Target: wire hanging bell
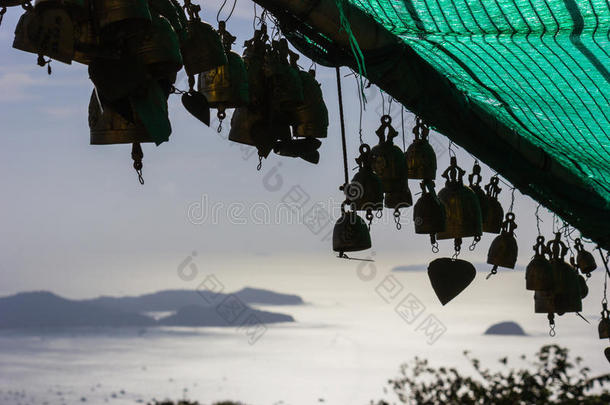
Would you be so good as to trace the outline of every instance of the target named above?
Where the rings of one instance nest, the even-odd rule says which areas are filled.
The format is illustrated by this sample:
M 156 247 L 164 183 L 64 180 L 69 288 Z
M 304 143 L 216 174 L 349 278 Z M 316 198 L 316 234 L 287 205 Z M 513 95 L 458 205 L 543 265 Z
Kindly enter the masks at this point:
M 372 167 L 375 173 L 378 175 L 382 182 L 383 189 L 385 193 L 396 192 L 402 192 L 408 180 L 406 159 L 400 148 L 393 143 L 393 139 L 398 136 L 398 132 L 391 126 L 392 119 L 388 114 L 381 117 L 381 126 L 375 131 L 380 143 L 372 148 Z
M 493 265 L 492 274 L 496 274 L 497 267 L 514 268 L 518 254 L 518 246 L 514 234 L 514 230 L 518 227 L 514 221 L 515 217 L 514 213 L 510 212 L 506 214 L 506 220 L 504 221 L 501 234 L 496 237 L 492 242 L 488 251 L 487 263 Z
M 337 221 L 333 230 L 333 251 L 338 252 L 340 257 L 345 257 L 345 252 L 349 252 L 365 250 L 371 248 L 371 240 L 368 227 L 364 220 L 354 211 L 346 211 L 344 207 L 350 203 L 347 200 L 341 204 L 341 216 Z
M 526 267 L 526 290 L 543 291 L 548 291 L 552 292 L 554 288 L 553 277 L 553 270 L 551 264 L 545 257 L 546 249 L 544 243 L 546 239 L 542 236 L 538 236 L 536 244 L 533 247 L 535 255 Z
M 574 244 L 575 242 L 575 248 L 577 251 L 576 262 L 577 266 L 583 274 L 590 278 L 592 272 L 598 267 L 592 254 L 584 249 L 584 247 L 580 238 L 576 238 Z
M 504 220 L 504 212 L 502 207 L 498 200 L 498 196 L 502 189 L 498 186 L 499 182 L 499 177 L 496 175 L 491 178 L 489 184 L 485 185 L 486 195 L 486 213 L 482 223 L 482 229 L 484 232 L 497 234 L 501 232 L 503 220 Z
M 415 126 L 413 130 L 415 138 L 411 145 L 407 148 L 405 155 L 407 166 L 407 176 L 411 179 L 425 179 L 434 180 L 436 177 L 437 164 L 436 157 L 434 150 L 428 141 L 429 131 L 429 127 L 423 123 L 422 119 L 417 117 Z
M 481 211 L 477 197 L 473 191 L 462 183 L 463 178 L 465 171 L 458 166 L 456 157 L 452 156 L 450 165 L 445 171 L 442 176 L 446 179 L 445 187 L 439 192 L 438 197 L 445 207 L 446 219 L 446 226 L 444 231 L 437 233 L 437 239 L 455 239 L 456 247 L 456 251 L 459 251 L 462 238 L 472 236 L 477 237 L 481 235 Z
M 352 203 L 355 211 L 367 211 L 367 219 L 372 215 L 372 211 L 380 211 L 383 207 L 383 200 L 384 196 L 381 181 L 377 175 L 373 172 L 371 164 L 371 147 L 367 144 L 362 144 L 359 149 L 361 155 L 356 159 L 359 169 L 345 189 L 346 198 Z
M 303 102 L 298 105 L 292 110 L 291 119 L 294 137 L 304 137 L 327 138 L 327 129 L 329 124 L 328 113 L 323 97 L 320 84 L 315 78 L 315 70 L 309 70 L 309 72 L 299 71 L 299 75 L 303 90 Z
M 415 228 L 415 233 L 420 234 L 429 234 L 433 247 L 436 243 L 436 234 L 445 230 L 446 222 L 445 213 L 445 209 L 443 204 L 436 195 L 434 187 L 434 181 L 430 180 L 425 180 L 420 183 L 422 193 L 415 205 L 413 211 L 413 220 Z

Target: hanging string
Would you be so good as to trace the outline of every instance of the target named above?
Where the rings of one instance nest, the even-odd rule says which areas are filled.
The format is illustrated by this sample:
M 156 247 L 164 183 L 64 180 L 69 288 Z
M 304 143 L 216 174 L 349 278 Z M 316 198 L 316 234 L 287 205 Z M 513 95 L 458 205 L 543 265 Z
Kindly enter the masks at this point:
M 361 83 L 360 79 L 359 81 L 354 71 L 354 77 L 356 81 L 356 84 L 358 88 L 358 92 L 359 108 L 360 108 L 359 113 L 359 137 L 360 145 L 364 144 L 362 131 L 363 109 L 364 109 L 362 95 L 362 91 L 360 88 Z
M 341 85 L 340 69 L 338 66 L 334 69 L 336 70 L 336 75 L 338 98 L 340 121 L 341 132 L 342 146 L 343 160 L 344 170 L 344 186 L 347 186 L 348 182 L 348 171 L 347 152 L 346 139 L 344 117 L 343 105 Z
M 358 72 L 360 77 L 360 81 L 362 81 L 362 77 L 367 75 L 365 64 L 364 56 L 354 35 L 352 31 L 351 26 L 347 14 L 344 9 L 344 2 L 347 0 L 337 0 L 336 3 L 339 15 L 340 30 L 345 32 L 347 35 L 349 44 L 355 61 L 358 68 Z M 366 103 L 366 96 L 362 90 L 362 96 Z
M 380 88 L 380 93 L 382 101 L 382 115 L 385 115 L 385 100 L 384 95 L 382 90 Z
M 604 256 L 602 250 L 600 246 L 597 246 L 597 248 L 599 252 L 606 271 L 606 279 L 609 275 L 610 277 L 610 271 L 608 265 L 609 260 L 608 258 L 608 254 L 604 259 Z M 604 299 L 606 296 L 606 282 L 605 280 L 604 291 Z
M 509 212 L 513 212 L 515 197 L 515 191 L 516 189 L 513 185 L 511 192 L 511 201 L 510 205 Z
M 538 204 L 538 205 L 535 212 L 536 220 L 536 224 L 538 235 L 539 236 L 541 235 L 540 222 L 543 222 L 540 217 L 539 214 L 539 210 L 541 206 L 541 204 Z
M 216 20 L 217 18 L 217 22 L 220 22 L 220 14 L 224 8 L 228 0 L 223 0 L 223 2 L 217 13 Z M 232 7 L 229 14 L 225 20 L 223 21 L 228 22 L 232 15 L 235 9 L 237 0 L 234 0 Z
M 393 97 L 389 96 L 389 100 L 388 115 L 391 115 L 391 111 L 392 105 Z
M 403 150 L 406 150 L 405 136 L 404 125 L 404 106 L 401 105 L 401 120 L 402 138 Z

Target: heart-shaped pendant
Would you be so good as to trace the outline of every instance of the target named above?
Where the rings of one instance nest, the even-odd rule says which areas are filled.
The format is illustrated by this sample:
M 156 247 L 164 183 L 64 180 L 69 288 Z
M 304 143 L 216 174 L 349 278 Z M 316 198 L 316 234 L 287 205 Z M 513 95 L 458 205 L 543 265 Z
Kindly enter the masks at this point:
M 193 116 L 208 126 L 210 125 L 210 112 L 209 105 L 205 96 L 199 92 L 191 91 L 193 92 L 184 93 L 181 98 L 182 103 L 186 110 L 190 112 Z
M 446 304 L 462 292 L 474 279 L 476 275 L 476 270 L 472 264 L 464 260 L 447 258 L 440 258 L 431 262 L 428 267 L 428 274 L 433 288 L 442 305 Z
M 610 363 L 610 347 L 606 347 L 608 348 L 605 348 L 604 352 L 605 356 Z

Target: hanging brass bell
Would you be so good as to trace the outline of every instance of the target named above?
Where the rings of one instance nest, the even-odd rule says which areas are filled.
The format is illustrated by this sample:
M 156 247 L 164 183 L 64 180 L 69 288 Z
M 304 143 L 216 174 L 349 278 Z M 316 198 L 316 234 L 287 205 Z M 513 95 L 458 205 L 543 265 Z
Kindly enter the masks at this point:
M 610 313 L 607 308 L 607 302 L 602 303 L 603 308 L 601 312 L 602 318 L 598 326 L 598 333 L 600 339 L 610 338 Z
M 371 147 L 367 144 L 362 144 L 359 149 L 361 155 L 356 159 L 359 169 L 344 191 L 347 199 L 352 203 L 355 210 L 360 211 L 365 211 L 369 212 L 381 210 L 383 207 L 383 200 L 384 196 L 381 181 L 377 175 L 373 171 L 371 165 Z
M 386 208 L 395 209 L 405 208 L 409 207 L 413 205 L 412 195 L 406 182 L 403 191 L 393 192 L 389 192 L 385 194 L 385 199 L 384 204 Z
M 283 38 L 278 41 L 272 41 L 272 45 L 265 55 L 265 61 L 264 68 L 265 74 L 271 87 L 271 104 L 274 110 L 278 111 L 289 112 L 304 101 L 303 87 L 296 62 L 298 58 L 298 54 L 291 52 L 288 48 L 287 39 Z
M 414 142 L 406 149 L 405 156 L 407 164 L 407 176 L 411 179 L 427 179 L 434 180 L 436 176 L 437 163 L 436 159 L 436 155 L 432 147 L 428 142 L 429 128 L 418 116 L 416 119 L 416 126 L 412 129 L 415 136 Z
M 249 107 L 238 107 L 233 113 L 231 120 L 231 126 L 228 138 L 231 141 L 252 146 L 256 146 L 256 142 L 252 132 L 256 123 L 262 121 L 263 117 L 250 109 Z
M 74 23 L 70 15 L 66 9 L 48 7 L 38 11 L 34 10 L 37 17 L 28 21 L 27 32 L 29 39 L 35 46 L 39 55 L 44 55 L 64 63 L 70 64 L 74 56 L 75 35 L 74 28 Z
M 341 206 L 342 213 L 335 225 L 333 231 L 333 251 L 338 252 L 340 257 L 344 257 L 346 252 L 360 251 L 371 248 L 371 241 L 368 227 L 364 220 L 354 211 L 346 211 L 345 206 L 349 204 L 346 200 Z
M 95 145 L 121 144 L 136 143 L 153 142 L 153 140 L 148 134 L 142 124 L 138 122 L 130 122 L 123 117 L 107 105 L 101 105 L 95 90 L 92 93 L 89 105 L 89 110 L 90 144 Z
M 144 32 L 150 26 L 152 19 L 147 0 L 92 0 L 95 12 L 96 19 L 100 30 L 101 37 L 104 42 L 125 38 Z
M 425 180 L 420 183 L 422 193 L 415 205 L 413 211 L 413 220 L 415 228 L 415 233 L 420 234 L 429 234 L 431 237 L 431 242 L 435 244 L 435 235 L 440 232 L 444 231 L 446 223 L 444 206 L 435 193 L 434 184 L 433 180 Z
M 302 84 L 304 97 L 303 102 L 296 106 L 292 112 L 293 117 L 291 119 L 294 135 L 298 137 L 306 137 L 325 138 L 327 135 L 327 130 L 329 123 L 328 116 L 328 112 L 322 95 L 321 86 L 315 79 L 315 70 L 310 70 L 309 72 L 299 71 L 300 80 Z
M 510 212 L 506 214 L 506 219 L 503 224 L 502 232 L 492 242 L 488 251 L 487 263 L 493 265 L 492 273 L 496 273 L 497 267 L 509 268 L 513 269 L 516 263 L 518 252 L 518 246 L 514 234 L 514 230 L 518 227 L 514 221 L 515 217 L 514 213 Z
M 553 291 L 554 287 L 553 278 L 553 269 L 550 263 L 545 256 L 546 249 L 544 243 L 545 240 L 543 236 L 538 236 L 536 245 L 532 246 L 535 252 L 535 255 L 526 267 L 526 290 L 547 291 Z
M 450 165 L 445 171 L 442 176 L 446 179 L 445 187 L 439 192 L 438 197 L 445 207 L 446 221 L 446 226 L 444 231 L 437 233 L 437 239 L 456 239 L 456 248 L 458 248 L 462 237 L 481 236 L 481 211 L 477 197 L 471 189 L 464 185 L 462 181 L 465 173 L 457 164 L 456 156 L 452 156 Z
M 140 59 L 127 54 L 125 54 L 119 59 L 96 58 L 89 63 L 88 71 L 90 79 L 103 100 L 113 102 L 117 100 L 123 99 L 137 92 L 138 89 L 143 87 L 147 79 L 147 68 Z
M 578 237 L 575 241 L 575 247 L 577 251 L 576 264 L 582 273 L 587 275 L 587 277 L 590 277 L 590 273 L 596 269 L 597 265 L 593 256 L 591 253 L 585 250 L 581 240 Z
M 185 37 L 181 42 L 181 51 L 183 58 L 185 71 L 190 77 L 216 68 L 223 65 L 227 64 L 227 59 L 220 36 L 211 25 L 202 21 L 199 16 L 201 6 L 195 5 L 189 1 L 185 3 L 185 7 L 190 18 L 187 24 Z
M 178 37 L 174 29 L 168 20 L 164 17 L 160 15 L 153 15 L 150 27 L 146 30 L 144 35 L 130 39 L 130 47 L 133 53 L 142 64 L 146 65 L 150 74 L 157 79 L 173 75 L 182 68 L 182 59 Z
M 376 131 L 379 141 L 378 145 L 372 148 L 372 168 L 382 181 L 383 189 L 385 193 L 398 192 L 402 192 L 408 179 L 406 159 L 400 148 L 393 143 L 393 139 L 399 134 L 391 125 L 391 118 L 388 114 L 381 117 L 381 125 Z
M 13 44 L 13 48 L 23 51 L 38 54 L 39 50 L 37 43 L 32 40 L 29 34 L 31 30 L 30 27 L 40 24 L 36 21 L 40 19 L 33 9 L 28 9 L 21 16 L 16 26 Z
M 216 68 L 203 73 L 199 75 L 198 89 L 207 99 L 210 107 L 218 109 L 219 118 L 224 118 L 225 115 L 224 110 L 228 108 L 234 108 L 247 105 L 249 100 L 248 85 L 248 75 L 242 58 L 236 53 L 230 50 L 231 44 L 235 41 L 235 37 L 226 31 L 224 21 L 219 21 L 219 33 L 221 36 L 227 58 L 227 63 Z
M 555 305 L 556 313 L 561 314 L 569 312 L 578 312 L 582 311 L 581 291 L 578 278 L 578 274 L 569 264 L 564 261 L 565 256 L 568 250 L 567 246 L 561 240 L 561 232 L 555 232 L 555 238 L 547 243 L 547 251 L 550 255 L 550 262 L 553 269 L 554 290 L 555 294 Z
M 535 307 L 535 313 L 543 313 L 552 314 L 556 312 L 555 301 L 555 295 L 552 291 L 536 290 L 534 295 Z
M 569 266 L 565 269 L 566 274 L 565 276 L 568 282 L 566 291 L 555 295 L 555 302 L 556 312 L 560 315 L 565 313 L 578 312 L 582 312 L 582 293 L 580 289 L 580 285 L 577 272 Z
M 444 258 L 439 258 L 431 262 L 428 267 L 428 275 L 435 293 L 443 306 L 461 293 L 474 279 L 476 275 L 476 270 L 472 264 L 466 261 L 460 259 Z
M 480 183 L 482 180 L 481 171 L 481 167 L 476 160 L 473 166 L 472 173 L 468 175 L 469 184 L 469 188 L 474 192 L 477 197 L 481 209 L 481 213 L 483 221 L 486 217 L 487 213 L 487 202 L 486 195 L 483 189 L 481 188 Z
M 271 92 L 267 82 L 264 67 L 268 48 L 266 42 L 268 41 L 267 28 L 265 24 L 261 24 L 260 29 L 255 30 L 254 37 L 244 42 L 245 47 L 243 58 L 246 68 L 248 76 L 248 80 L 250 100 L 249 106 L 261 109 L 268 109 Z
M 482 229 L 484 232 L 497 234 L 501 232 L 502 225 L 504 217 L 504 212 L 502 207 L 498 200 L 498 195 L 502 189 L 498 186 L 499 182 L 499 176 L 494 176 L 490 179 L 490 183 L 485 186 L 486 194 L 486 213 L 482 223 Z

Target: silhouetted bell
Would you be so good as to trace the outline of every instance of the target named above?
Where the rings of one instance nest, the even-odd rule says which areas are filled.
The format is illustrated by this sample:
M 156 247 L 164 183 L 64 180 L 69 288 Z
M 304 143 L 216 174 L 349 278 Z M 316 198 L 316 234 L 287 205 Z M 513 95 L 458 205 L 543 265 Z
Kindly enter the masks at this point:
M 155 14 L 152 18 L 152 24 L 141 37 L 134 38 L 131 42 L 134 55 L 146 66 L 154 78 L 160 78 L 172 75 L 179 71 L 182 67 L 182 56 L 180 52 L 180 46 L 177 34 L 171 24 L 165 17 Z
M 481 189 L 480 183 L 482 180 L 481 172 L 481 168 L 476 160 L 473 166 L 472 173 L 468 176 L 469 184 L 469 188 L 474 192 L 478 199 L 481 211 L 483 222 L 486 217 L 487 213 L 487 202 L 486 195 L 482 188 Z
M 224 110 L 228 108 L 234 108 L 247 105 L 249 100 L 248 85 L 248 75 L 242 58 L 236 53 L 230 50 L 231 44 L 235 41 L 235 37 L 225 30 L 225 21 L 219 21 L 219 33 L 221 36 L 227 58 L 227 63 L 199 75 L 198 89 L 207 99 L 210 107 L 218 109 L 218 116 L 222 119 L 225 115 Z
M 347 201 L 342 204 L 341 209 L 342 213 L 335 225 L 333 231 L 333 251 L 338 252 L 340 257 L 345 257 L 345 252 L 349 252 L 365 250 L 371 247 L 371 241 L 368 227 L 364 220 L 354 211 L 345 211 L 345 205 L 349 203 Z
M 604 354 L 608 362 L 610 362 L 610 347 L 608 347 L 604 349 Z
M 445 187 L 439 192 L 438 197 L 445 207 L 446 221 L 446 225 L 445 230 L 437 234 L 437 239 L 448 239 L 452 238 L 456 240 L 456 250 L 458 250 L 461 243 L 461 238 L 481 235 L 481 211 L 477 197 L 471 189 L 464 185 L 462 181 L 465 173 L 457 164 L 456 156 L 452 156 L 450 165 L 444 172 L 442 176 L 446 179 Z
M 514 221 L 515 217 L 514 213 L 510 212 L 506 214 L 506 219 L 503 224 L 502 232 L 492 242 L 488 251 L 487 263 L 493 265 L 492 274 L 497 273 L 497 267 L 514 268 L 518 254 L 518 248 L 516 240 L 514 236 L 514 230 L 518 227 Z
M 568 250 L 567 246 L 561 240 L 561 232 L 555 232 L 555 238 L 547 243 L 547 251 L 551 257 L 550 262 L 553 269 L 554 281 L 555 303 L 556 313 L 561 314 L 569 312 L 580 312 L 582 308 L 580 285 L 578 278 L 578 274 L 569 264 L 564 261 L 565 256 Z
M 302 84 L 304 97 L 302 102 L 294 108 L 291 121 L 294 135 L 300 137 L 306 137 L 325 138 L 327 135 L 327 129 L 329 124 L 328 115 L 328 111 L 324 102 L 320 85 L 315 78 L 315 70 L 310 70 L 309 72 L 299 71 L 300 80 Z
M 302 138 L 300 139 L 291 139 L 281 140 L 276 143 L 273 148 L 274 152 L 281 156 L 293 157 L 297 157 L 311 163 L 316 164 L 319 162 L 319 153 L 317 149 L 321 146 L 321 142 L 314 138 Z
M 91 96 L 89 107 L 90 145 L 96 145 L 119 144 L 153 142 L 153 140 L 146 131 L 143 125 L 138 122 L 131 122 L 125 119 L 108 105 L 101 106 L 95 91 L 94 90 Z
M 497 234 L 501 232 L 502 225 L 504 217 L 504 212 L 502 207 L 498 200 L 498 195 L 502 189 L 498 186 L 499 182 L 498 176 L 494 176 L 490 179 L 490 183 L 485 186 L 486 194 L 486 213 L 482 223 L 482 229 L 484 232 Z
M 220 36 L 211 25 L 202 21 L 199 16 L 200 6 L 192 4 L 190 1 L 184 5 L 190 18 L 187 24 L 185 37 L 181 42 L 181 50 L 183 58 L 185 71 L 190 77 L 216 68 L 223 65 L 227 64 L 227 59 Z
M 406 149 L 405 155 L 408 169 L 407 174 L 409 179 L 427 179 L 434 180 L 436 176 L 437 163 L 436 159 L 436 155 L 432 147 L 428 142 L 429 128 L 419 117 L 416 117 L 416 126 L 412 129 L 415 136 L 414 142 Z
M 151 23 L 152 17 L 146 0 L 91 0 L 93 1 L 97 22 L 101 32 L 102 38 L 105 41 L 123 38 L 138 34 L 146 30 Z
M 243 55 L 244 62 L 248 74 L 248 78 L 250 101 L 250 106 L 259 109 L 266 109 L 269 103 L 270 91 L 264 69 L 266 56 L 268 47 L 266 45 L 268 38 L 266 24 L 262 23 L 260 29 L 254 31 L 254 37 L 244 42 L 245 49 Z
M 253 111 L 248 107 L 238 107 L 233 113 L 231 120 L 231 126 L 228 138 L 231 141 L 247 145 L 253 146 L 257 145 L 252 134 L 252 129 L 255 123 L 262 121 L 262 116 Z
M 461 293 L 474 279 L 476 275 L 476 270 L 472 264 L 464 260 L 448 258 L 439 258 L 431 262 L 428 267 L 428 275 L 435 293 L 443 305 L 444 305 Z
M 580 298 L 583 299 L 587 297 L 589 290 L 588 286 L 585 279 L 582 275 L 578 275 L 577 278 L 578 278 L 578 282 L 580 293 Z
M 271 88 L 271 104 L 274 110 L 288 112 L 304 102 L 303 86 L 296 63 L 298 55 L 288 49 L 287 39 L 283 38 L 278 41 L 272 41 L 272 45 L 265 56 L 265 60 L 264 71 L 269 80 Z
M 38 54 L 39 52 L 37 44 L 32 40 L 29 34 L 30 28 L 38 24 L 39 16 L 35 13 L 33 9 L 28 9 L 21 16 L 16 26 L 13 44 L 13 48 L 27 52 Z
M 590 273 L 596 269 L 597 265 L 593 256 L 591 253 L 585 250 L 580 238 L 576 238 L 575 241 L 575 248 L 577 251 L 576 262 L 577 266 L 583 274 L 585 274 L 590 278 Z
M 552 314 L 556 312 L 555 301 L 555 294 L 551 291 L 537 290 L 534 295 L 535 307 L 535 313 L 543 313 Z
M 95 86 L 102 99 L 113 102 L 120 99 L 123 99 L 134 93 L 147 82 L 147 68 L 140 60 L 128 54 L 124 54 L 120 59 L 116 59 L 96 58 L 89 63 L 88 72 L 91 80 Z
M 75 35 L 74 28 L 74 23 L 71 16 L 66 9 L 46 7 L 39 11 L 35 11 L 37 17 L 28 22 L 27 33 L 31 42 L 34 43 L 39 55 L 45 55 L 51 58 L 65 63 L 70 64 L 74 56 Z
M 360 211 L 367 211 L 367 218 L 370 212 L 383 209 L 383 200 L 384 196 L 381 181 L 377 175 L 373 171 L 371 165 L 371 150 L 370 146 L 366 144 L 362 144 L 359 149 L 361 155 L 356 159 L 359 169 L 352 179 L 351 183 L 349 183 L 344 191 L 347 199 L 352 203 L 355 210 Z
M 567 282 L 568 282 L 566 291 L 555 295 L 555 299 L 556 313 L 560 314 L 574 312 L 582 312 L 582 293 L 580 289 L 580 284 L 578 278 L 578 273 L 568 265 L 568 268 L 565 269 Z
M 74 46 L 75 50 L 73 58 L 74 61 L 87 65 L 96 58 L 119 59 L 120 50 L 111 47 L 103 47 L 98 32 L 94 25 L 94 21 L 90 19 L 84 19 L 84 20 L 77 22 L 75 26 L 75 37 L 76 41 Z
M 425 180 L 420 183 L 422 193 L 415 205 L 413 211 L 413 220 L 415 228 L 415 233 L 420 234 L 430 234 L 431 242 L 434 245 L 436 241 L 435 236 L 436 234 L 445 230 L 445 209 L 443 204 L 436 195 L 434 188 L 434 182 L 431 180 Z
M 553 279 L 553 270 L 550 263 L 545 256 L 545 247 L 544 242 L 545 240 L 543 236 L 538 236 L 536 245 L 532 246 L 535 252 L 535 255 L 526 267 L 526 290 L 547 291 L 553 291 L 554 286 Z
M 394 145 L 393 140 L 399 133 L 391 126 L 391 118 L 388 114 L 381 117 L 381 125 L 376 131 L 379 141 L 378 145 L 372 148 L 372 168 L 382 181 L 383 189 L 385 193 L 396 192 L 402 192 L 407 181 L 407 166 L 404 154 L 398 146 Z M 387 129 L 387 135 L 385 134 Z
M 600 339 L 610 338 L 610 313 L 607 308 L 607 303 L 603 302 L 603 308 L 601 312 L 602 318 L 598 326 L 598 333 Z
M 409 207 L 413 204 L 412 199 L 412 195 L 408 187 L 406 182 L 403 191 L 393 192 L 389 192 L 385 194 L 385 200 L 384 204 L 386 208 L 394 209 L 405 208 Z

